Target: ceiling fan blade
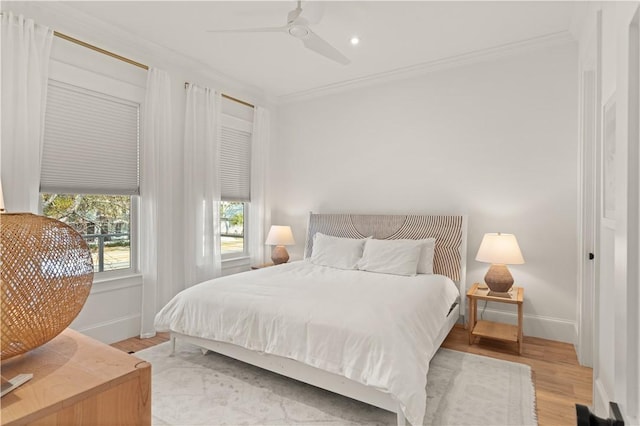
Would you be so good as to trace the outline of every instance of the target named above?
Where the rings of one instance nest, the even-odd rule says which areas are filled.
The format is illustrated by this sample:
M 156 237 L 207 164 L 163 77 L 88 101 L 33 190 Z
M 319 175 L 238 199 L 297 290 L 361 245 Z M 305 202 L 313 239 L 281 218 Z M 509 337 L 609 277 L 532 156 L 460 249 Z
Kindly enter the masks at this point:
M 207 30 L 207 32 L 212 33 L 243 33 L 266 32 L 284 32 L 288 31 L 289 27 L 287 24 L 287 26 L 275 27 L 253 28 L 237 29 L 215 30 Z
M 351 61 L 335 48 L 312 31 L 309 28 L 309 35 L 302 39 L 304 46 L 311 50 L 332 60 L 341 64 L 346 65 Z

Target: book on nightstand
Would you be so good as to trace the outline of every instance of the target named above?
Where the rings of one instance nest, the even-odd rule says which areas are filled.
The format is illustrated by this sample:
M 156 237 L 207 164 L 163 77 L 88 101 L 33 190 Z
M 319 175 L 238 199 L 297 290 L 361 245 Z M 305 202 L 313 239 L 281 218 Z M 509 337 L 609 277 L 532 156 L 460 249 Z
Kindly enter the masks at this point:
M 19 374 L 8 381 L 3 377 L 1 377 L 0 392 L 0 397 L 1 397 L 15 389 L 33 378 L 33 374 Z

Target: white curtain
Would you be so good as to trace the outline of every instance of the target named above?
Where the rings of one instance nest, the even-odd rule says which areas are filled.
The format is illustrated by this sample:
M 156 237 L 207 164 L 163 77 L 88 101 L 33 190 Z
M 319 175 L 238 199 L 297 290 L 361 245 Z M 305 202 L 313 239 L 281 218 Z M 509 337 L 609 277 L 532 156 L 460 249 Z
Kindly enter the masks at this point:
M 220 202 L 219 149 L 220 95 L 209 89 L 189 84 L 186 95 L 184 167 L 185 171 L 185 218 L 185 256 L 184 260 L 185 282 L 187 287 L 219 276 L 221 271 L 219 206 Z
M 147 77 L 145 101 L 143 109 L 142 143 L 140 149 L 140 218 L 139 222 L 140 248 L 140 266 L 143 277 L 142 316 L 140 337 L 154 337 L 155 331 L 153 323 L 156 312 L 166 304 L 180 289 L 174 289 L 175 284 L 172 279 L 172 220 L 173 195 L 171 187 L 171 160 L 172 126 L 171 82 L 168 74 L 161 70 L 150 68 Z
M 4 11 L 1 17 L 1 121 L 0 165 L 5 205 L 8 212 L 27 212 L 38 213 L 40 176 L 44 119 L 49 63 L 53 34 L 51 29 L 35 24 L 33 20 Z
M 266 167 L 268 163 L 270 124 L 270 117 L 269 110 L 262 107 L 256 106 L 254 112 L 254 122 L 252 135 L 251 160 L 252 164 L 251 169 L 251 201 L 249 209 L 249 250 L 252 264 L 262 264 L 265 260 L 265 224 L 269 219 L 266 207 L 266 196 L 265 192 L 266 180 Z

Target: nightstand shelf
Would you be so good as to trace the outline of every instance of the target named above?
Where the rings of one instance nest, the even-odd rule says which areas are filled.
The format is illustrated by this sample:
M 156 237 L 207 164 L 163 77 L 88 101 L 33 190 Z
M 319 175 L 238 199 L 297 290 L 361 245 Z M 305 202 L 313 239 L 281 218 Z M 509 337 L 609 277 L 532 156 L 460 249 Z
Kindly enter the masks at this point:
M 476 323 L 472 333 L 473 336 L 494 338 L 494 339 L 512 342 L 518 342 L 518 327 L 514 325 L 481 320 Z
M 488 338 L 504 341 L 518 343 L 518 353 L 522 354 L 523 330 L 523 312 L 524 288 L 513 286 L 507 294 L 493 294 L 486 288 L 481 288 L 478 283 L 474 283 L 472 287 L 467 294 L 469 310 L 469 320 L 468 325 L 469 344 L 472 345 L 477 337 Z M 518 324 L 514 325 L 482 320 L 478 320 L 477 315 L 477 304 L 478 300 L 490 301 L 500 303 L 517 304 L 518 314 Z

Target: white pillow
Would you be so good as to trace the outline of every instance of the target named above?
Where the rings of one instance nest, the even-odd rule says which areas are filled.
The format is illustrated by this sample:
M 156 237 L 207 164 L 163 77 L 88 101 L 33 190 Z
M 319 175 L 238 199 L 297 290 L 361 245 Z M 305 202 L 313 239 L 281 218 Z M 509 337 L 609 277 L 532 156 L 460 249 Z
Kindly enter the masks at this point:
M 356 239 L 335 237 L 322 234 L 323 233 L 316 233 L 313 238 L 313 245 L 312 254 L 309 260 L 314 264 L 342 269 L 357 269 L 357 265 L 362 255 L 366 239 Z
M 366 242 L 362 258 L 358 264 L 358 268 L 365 271 L 410 276 L 416 275 L 418 263 L 422 249 L 422 245 L 413 240 L 381 240 L 371 239 Z
M 421 240 L 412 240 L 417 242 L 422 247 L 418 264 L 417 271 L 418 274 L 433 274 L 433 261 L 436 241 L 434 237 Z

